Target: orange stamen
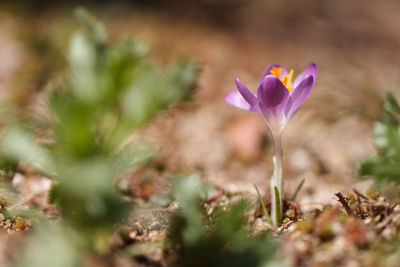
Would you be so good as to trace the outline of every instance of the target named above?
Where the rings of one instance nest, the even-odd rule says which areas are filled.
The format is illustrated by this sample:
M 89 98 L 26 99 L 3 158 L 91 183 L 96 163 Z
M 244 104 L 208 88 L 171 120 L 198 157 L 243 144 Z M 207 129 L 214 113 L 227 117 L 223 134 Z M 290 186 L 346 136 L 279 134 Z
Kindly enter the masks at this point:
M 280 67 L 272 67 L 272 70 L 271 68 L 270 73 L 279 78 L 282 71 L 282 68 Z
M 291 84 L 293 79 L 294 71 L 294 69 L 291 69 L 288 76 L 287 82 L 285 86 L 288 88 L 289 92 L 290 92 L 292 88 Z
M 293 79 L 294 71 L 294 69 L 291 69 L 289 72 L 288 76 L 283 76 L 281 79 L 280 76 L 282 72 L 282 68 L 280 67 L 272 67 L 270 71 L 270 73 L 279 78 L 280 78 L 281 81 L 288 90 L 290 92 L 291 92 L 292 88 L 291 84 Z
M 285 76 L 283 77 L 282 77 L 281 81 L 286 88 L 287 86 L 287 77 Z

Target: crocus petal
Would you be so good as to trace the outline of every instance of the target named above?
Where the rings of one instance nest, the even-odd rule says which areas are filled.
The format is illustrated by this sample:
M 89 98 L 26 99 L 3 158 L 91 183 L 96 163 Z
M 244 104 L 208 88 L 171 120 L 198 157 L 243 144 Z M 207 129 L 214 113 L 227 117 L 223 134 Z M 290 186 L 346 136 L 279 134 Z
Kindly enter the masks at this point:
M 297 85 L 293 90 L 290 96 L 290 98 L 286 106 L 286 111 L 285 111 L 287 119 L 288 120 L 294 115 L 307 98 L 311 90 L 314 83 L 314 76 L 310 75 L 308 75 L 302 80 L 300 84 Z
M 272 74 L 270 73 L 273 67 L 282 68 L 282 70 L 280 74 L 280 77 L 278 78 L 282 78 L 283 76 L 287 76 L 288 74 L 287 70 L 281 65 L 277 64 L 270 64 L 266 69 L 260 78 L 259 83 L 261 83 L 265 77 L 265 76 L 270 75 Z
M 240 93 L 243 97 L 250 105 L 250 106 L 254 106 L 257 105 L 257 99 L 256 95 L 243 84 L 242 84 L 238 78 L 235 78 L 235 82 L 238 89 Z
M 317 68 L 316 64 L 312 62 L 302 73 L 297 76 L 293 83 L 293 88 L 295 88 L 309 75 L 311 75 L 315 81 L 317 74 Z
M 243 97 L 239 91 L 235 90 L 227 94 L 224 98 L 225 102 L 230 105 L 243 109 L 247 110 L 251 110 L 251 106 Z
M 260 108 L 263 114 L 267 117 L 272 116 L 277 118 L 284 114 L 287 103 L 290 97 L 290 94 L 288 90 L 279 79 L 273 75 L 267 75 L 260 84 L 258 89 L 257 96 L 259 103 Z

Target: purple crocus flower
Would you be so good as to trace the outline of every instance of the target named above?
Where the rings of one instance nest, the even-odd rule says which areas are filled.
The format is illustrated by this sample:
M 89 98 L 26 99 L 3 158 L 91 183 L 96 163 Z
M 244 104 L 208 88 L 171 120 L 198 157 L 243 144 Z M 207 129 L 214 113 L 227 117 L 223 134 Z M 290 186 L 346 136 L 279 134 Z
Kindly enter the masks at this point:
M 277 64 L 271 64 L 265 71 L 260 79 L 257 94 L 250 90 L 236 78 L 235 81 L 238 90 L 232 91 L 225 96 L 225 101 L 229 104 L 247 110 L 259 113 L 265 121 L 271 133 L 274 146 L 274 152 L 273 161 L 274 169 L 271 181 L 271 194 L 272 198 L 271 213 L 273 219 L 272 223 L 276 226 L 279 226 L 281 222 L 283 190 L 282 167 L 281 133 L 289 120 L 297 111 L 307 98 L 312 88 L 316 78 L 317 72 L 317 68 L 315 63 L 311 63 L 304 71 L 293 80 L 294 71 L 293 69 L 288 72 L 285 68 Z
M 259 113 L 267 123 L 270 128 L 278 127 L 279 131 L 282 131 L 286 124 L 305 101 L 309 94 L 314 84 L 317 73 L 317 68 L 315 63 L 311 63 L 304 71 L 293 80 L 293 69 L 288 72 L 284 67 L 278 64 L 271 64 L 265 71 L 260 78 L 257 93 L 251 92 L 237 77 L 235 80 L 238 90 L 232 91 L 225 96 L 225 102 L 233 106 L 247 110 L 253 111 Z

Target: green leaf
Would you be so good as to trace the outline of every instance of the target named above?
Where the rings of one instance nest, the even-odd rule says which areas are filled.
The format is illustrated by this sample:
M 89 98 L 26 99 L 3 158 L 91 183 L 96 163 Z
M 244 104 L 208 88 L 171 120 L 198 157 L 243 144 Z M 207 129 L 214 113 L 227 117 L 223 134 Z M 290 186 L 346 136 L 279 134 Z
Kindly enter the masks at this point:
M 23 161 L 29 164 L 46 173 L 51 173 L 53 169 L 53 163 L 49 154 L 47 150 L 40 146 L 28 132 L 17 126 L 13 126 L 5 133 L 0 142 L 0 148 L 2 152 L 3 157 L 15 161 Z
M 62 267 L 73 267 L 78 266 L 82 256 L 82 251 L 80 251 L 80 247 L 83 242 L 77 233 L 71 229 L 67 225 L 56 223 L 44 223 L 41 225 L 37 226 L 31 235 L 27 238 L 25 248 L 22 253 L 18 254 L 16 267 L 27 267 L 25 266 L 33 267 L 53 266 Z
M 200 195 L 202 191 L 202 186 L 200 178 L 198 174 L 192 174 L 192 175 L 179 179 L 175 179 L 175 182 L 173 186 L 173 190 L 175 198 L 179 201 L 180 207 L 180 215 L 184 218 L 186 222 L 186 226 L 183 230 L 183 239 L 185 243 L 190 244 L 196 243 L 199 239 L 201 235 L 202 225 L 202 221 L 199 203 L 201 199 Z
M 205 188 L 196 177 L 191 176 L 184 178 L 184 177 L 175 182 L 174 191 L 179 200 L 180 206 L 179 212 L 171 218 L 170 237 L 170 242 L 173 248 L 177 249 L 176 253 L 180 256 L 178 262 L 175 262 L 174 266 L 256 266 L 267 266 L 272 263 L 281 264 L 275 256 L 276 247 L 276 243 L 264 234 L 258 235 L 254 235 L 249 231 L 247 213 L 249 212 L 252 202 L 244 198 L 229 204 L 217 207 L 211 216 L 208 216 L 202 212 L 203 200 L 201 196 L 205 193 Z
M 398 103 L 392 93 L 386 93 L 386 100 L 384 104 L 384 114 L 381 121 L 376 123 L 373 128 L 374 143 L 377 148 L 377 153 L 362 161 L 358 169 L 358 177 L 373 177 L 378 187 L 384 186 L 388 183 L 393 182 L 400 185 L 400 119 L 400 108 Z
M 197 76 L 200 70 L 199 65 L 196 63 L 186 59 L 180 59 L 172 64 L 167 70 L 165 76 L 164 100 L 167 106 L 186 99 L 190 98 L 192 94 L 193 89 L 195 88 L 195 84 Z

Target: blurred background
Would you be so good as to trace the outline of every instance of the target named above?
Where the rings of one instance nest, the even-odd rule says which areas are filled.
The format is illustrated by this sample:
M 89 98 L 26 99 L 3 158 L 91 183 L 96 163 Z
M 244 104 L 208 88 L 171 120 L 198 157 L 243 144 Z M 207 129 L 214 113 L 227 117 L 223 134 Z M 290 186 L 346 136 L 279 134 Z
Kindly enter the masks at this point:
M 182 105 L 163 115 L 142 130 L 143 136 L 158 145 L 160 154 L 157 162 L 163 167 L 149 177 L 133 175 L 136 184 L 158 182 L 152 187 L 140 187 L 144 196 L 167 191 L 168 185 L 167 174 L 201 171 L 207 180 L 228 191 L 254 191 L 253 182 L 265 193 L 272 167 L 270 141 L 263 121 L 255 114 L 236 109 L 223 103 L 223 95 L 235 89 L 234 78 L 239 77 L 247 86 L 255 91 L 259 77 L 269 63 L 279 63 L 300 73 L 310 62 L 317 62 L 318 78 L 309 98 L 285 129 L 284 138 L 284 171 L 287 193 L 291 193 L 302 179 L 307 179 L 299 199 L 305 210 L 333 200 L 333 193 L 356 186 L 360 191 L 366 189 L 370 183 L 357 181 L 353 176 L 358 161 L 373 151 L 371 125 L 381 117 L 381 104 L 384 91 L 389 89 L 399 96 L 400 74 L 400 30 L 400 1 L 390 0 L 373 1 L 353 0 L 322 1 L 318 0 L 301 1 L 245 0 L 198 0 L 88 1 L 2 0 L 0 6 L 0 97 L 12 97 L 21 106 L 36 105 L 38 95 L 66 72 L 65 56 L 70 34 L 77 28 L 71 12 L 77 6 L 84 6 L 106 25 L 111 41 L 122 35 L 133 36 L 147 43 L 155 60 L 166 64 L 175 58 L 184 55 L 197 60 L 203 66 L 193 102 Z

